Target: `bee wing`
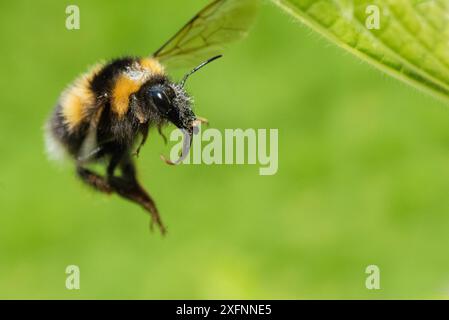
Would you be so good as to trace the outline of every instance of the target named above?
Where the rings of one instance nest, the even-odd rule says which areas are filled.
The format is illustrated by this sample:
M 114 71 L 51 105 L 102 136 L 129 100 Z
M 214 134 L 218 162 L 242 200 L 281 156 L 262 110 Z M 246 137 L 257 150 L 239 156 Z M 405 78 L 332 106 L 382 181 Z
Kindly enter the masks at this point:
M 92 125 L 91 125 L 88 130 L 86 137 L 83 142 L 80 149 L 77 160 L 82 163 L 87 162 L 89 162 L 97 153 L 99 149 L 97 139 L 97 134 L 96 129 L 97 128 Z
M 86 136 L 83 141 L 79 152 L 77 160 L 82 163 L 84 162 L 86 163 L 93 159 L 102 149 L 100 145 L 97 140 L 97 131 L 99 120 L 104 108 L 104 104 L 100 103 L 98 109 L 93 116 L 90 123 Z
M 208 58 L 221 53 L 227 44 L 243 38 L 247 35 L 256 15 L 259 0 L 215 0 L 201 11 L 191 20 L 173 37 L 157 51 L 152 56 L 157 59 L 166 66 L 173 67 L 193 67 Z

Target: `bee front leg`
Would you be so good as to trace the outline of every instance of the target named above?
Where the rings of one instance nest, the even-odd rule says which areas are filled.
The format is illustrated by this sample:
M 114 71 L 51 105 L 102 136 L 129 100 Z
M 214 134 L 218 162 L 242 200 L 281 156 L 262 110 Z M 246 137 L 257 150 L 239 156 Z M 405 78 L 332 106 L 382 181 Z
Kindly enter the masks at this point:
M 149 124 L 147 123 L 141 125 L 139 130 L 142 135 L 142 139 L 138 147 L 134 153 L 131 155 L 138 157 L 139 157 L 140 151 L 141 149 L 145 144 L 147 140 L 149 131 Z
M 164 140 L 164 144 L 167 145 L 168 141 L 167 137 L 166 136 L 162 130 L 162 125 L 159 125 L 158 128 L 158 132 L 163 139 Z
M 197 120 L 200 124 L 204 124 L 209 125 L 209 121 L 208 119 L 203 117 L 197 116 L 197 118 L 196 116 Z

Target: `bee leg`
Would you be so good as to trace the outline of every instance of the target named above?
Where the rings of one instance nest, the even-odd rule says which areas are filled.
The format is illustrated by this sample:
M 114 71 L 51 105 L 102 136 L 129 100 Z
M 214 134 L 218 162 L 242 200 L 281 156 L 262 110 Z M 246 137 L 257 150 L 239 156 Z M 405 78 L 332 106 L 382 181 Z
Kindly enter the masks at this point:
M 164 144 L 167 145 L 168 141 L 167 137 L 166 136 L 162 130 L 162 126 L 160 124 L 158 127 L 158 132 L 163 139 L 164 140 Z
M 166 232 L 166 228 L 163 224 L 154 201 L 139 183 L 136 178 L 136 171 L 134 165 L 130 159 L 126 159 L 121 162 L 122 177 L 117 177 L 112 175 L 108 177 L 108 181 L 116 193 L 125 198 L 140 205 L 147 211 L 150 213 L 152 219 L 151 226 L 155 223 L 159 228 L 163 236 Z
M 149 131 L 149 124 L 147 123 L 140 128 L 140 131 L 142 135 L 142 139 L 138 147 L 134 153 L 131 155 L 138 157 L 139 157 L 140 151 L 143 146 L 144 146 L 147 140 Z
M 83 168 L 82 166 L 78 165 L 76 169 L 78 175 L 81 179 L 84 182 L 88 185 L 101 192 L 108 193 L 106 194 L 111 194 L 113 191 L 112 187 L 109 184 L 106 179 L 88 169 Z
M 196 117 L 199 122 L 199 123 L 209 125 L 209 120 L 203 117 L 197 116 Z
M 113 153 L 109 161 L 109 163 L 106 170 L 108 180 L 112 178 L 113 177 L 117 167 L 120 163 L 122 159 L 123 155 L 123 151 L 121 148 L 115 150 L 115 153 Z

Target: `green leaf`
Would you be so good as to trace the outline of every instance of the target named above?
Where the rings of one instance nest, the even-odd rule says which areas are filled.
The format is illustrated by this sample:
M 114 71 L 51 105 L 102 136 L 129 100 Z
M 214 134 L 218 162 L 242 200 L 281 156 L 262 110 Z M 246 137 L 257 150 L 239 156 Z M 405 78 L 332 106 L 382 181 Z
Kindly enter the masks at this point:
M 449 0 L 271 0 L 277 5 L 296 18 L 338 45 L 365 61 L 370 63 L 388 74 L 416 87 L 426 91 L 449 102 Z

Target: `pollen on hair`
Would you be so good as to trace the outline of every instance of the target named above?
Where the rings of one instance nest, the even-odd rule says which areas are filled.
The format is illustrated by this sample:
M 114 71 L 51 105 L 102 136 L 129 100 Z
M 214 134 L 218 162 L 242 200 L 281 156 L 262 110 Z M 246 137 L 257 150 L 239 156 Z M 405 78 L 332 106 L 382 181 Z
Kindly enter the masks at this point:
M 165 72 L 164 68 L 156 59 L 152 58 L 144 58 L 140 60 L 140 64 L 143 68 L 147 70 L 151 73 L 157 75 L 163 75 Z

